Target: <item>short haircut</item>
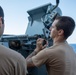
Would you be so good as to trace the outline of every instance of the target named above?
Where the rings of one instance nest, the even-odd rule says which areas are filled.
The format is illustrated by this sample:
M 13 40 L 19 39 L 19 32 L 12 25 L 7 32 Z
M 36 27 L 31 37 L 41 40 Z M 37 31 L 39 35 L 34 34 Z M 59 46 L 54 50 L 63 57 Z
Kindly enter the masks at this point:
M 4 12 L 1 6 L 0 7 L 0 17 L 4 18 Z
M 58 20 L 58 23 L 56 24 L 57 30 L 62 29 L 63 29 L 64 33 L 64 38 L 66 38 L 66 39 L 73 33 L 75 26 L 75 21 L 73 20 L 74 19 L 68 16 L 60 16 L 55 18 L 57 19 L 55 20 Z
M 1 6 L 0 7 L 0 17 L 2 17 L 2 24 L 4 24 L 4 12 Z

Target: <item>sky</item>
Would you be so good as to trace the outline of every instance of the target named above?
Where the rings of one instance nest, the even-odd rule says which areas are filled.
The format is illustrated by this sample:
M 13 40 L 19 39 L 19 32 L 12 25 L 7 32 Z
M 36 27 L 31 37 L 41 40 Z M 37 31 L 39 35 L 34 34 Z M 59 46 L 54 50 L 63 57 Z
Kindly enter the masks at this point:
M 1 5 L 4 10 L 5 16 L 5 27 L 4 34 L 8 34 L 19 35 L 25 35 L 25 34 L 29 20 L 28 22 L 28 16 L 29 16 L 27 12 L 27 11 L 38 7 L 46 4 L 51 3 L 53 5 L 57 4 L 56 3 L 56 0 L 0 0 L 0 7 Z M 59 7 L 61 9 L 62 13 L 62 15 L 64 15 L 72 17 L 75 21 L 76 23 L 76 0 L 60 0 Z M 76 45 L 76 27 L 73 33 L 67 40 L 69 43 L 75 43 Z

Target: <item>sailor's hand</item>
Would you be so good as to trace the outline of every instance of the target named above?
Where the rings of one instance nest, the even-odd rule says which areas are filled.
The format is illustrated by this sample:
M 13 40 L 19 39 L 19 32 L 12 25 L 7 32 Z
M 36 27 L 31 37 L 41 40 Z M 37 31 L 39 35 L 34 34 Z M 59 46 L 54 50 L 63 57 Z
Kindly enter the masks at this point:
M 35 51 L 38 52 L 44 49 L 47 45 L 47 41 L 45 39 L 41 38 L 37 39 L 36 47 Z

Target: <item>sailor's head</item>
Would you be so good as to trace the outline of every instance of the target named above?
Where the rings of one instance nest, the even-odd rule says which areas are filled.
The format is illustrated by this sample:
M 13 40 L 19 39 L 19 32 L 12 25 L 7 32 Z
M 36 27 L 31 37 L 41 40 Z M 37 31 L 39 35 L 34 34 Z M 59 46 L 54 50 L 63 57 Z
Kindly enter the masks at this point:
M 1 6 L 0 7 L 0 36 L 3 34 L 4 30 L 4 12 Z
M 50 36 L 53 38 L 60 36 L 62 37 L 62 36 L 66 39 L 73 33 L 75 26 L 75 21 L 73 20 L 74 19 L 68 16 L 60 16 L 58 17 L 57 17 L 50 28 L 51 34 Z

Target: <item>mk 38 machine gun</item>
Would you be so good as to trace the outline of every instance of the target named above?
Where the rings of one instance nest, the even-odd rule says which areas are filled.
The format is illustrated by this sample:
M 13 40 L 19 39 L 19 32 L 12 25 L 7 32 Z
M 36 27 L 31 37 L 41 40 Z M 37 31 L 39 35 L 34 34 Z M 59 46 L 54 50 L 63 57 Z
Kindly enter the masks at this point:
M 35 49 L 36 45 L 36 40 L 39 38 L 43 38 L 47 40 L 48 42 L 48 47 L 52 45 L 52 40 L 53 39 L 49 38 L 49 29 L 52 24 L 52 23 L 55 19 L 57 16 L 61 16 L 62 14 L 62 13 L 59 7 L 58 8 L 59 0 L 56 0 L 56 5 L 53 5 L 50 3 L 47 4 L 31 10 L 27 11 L 27 12 L 29 15 L 28 19 L 29 21 L 26 31 L 25 35 L 21 35 L 17 36 L 13 35 L 3 35 L 0 41 L 0 43 L 12 49 L 17 51 L 22 54 L 25 58 Z M 34 68 L 27 70 L 29 71 L 29 75 L 47 75 L 46 69 L 44 64 L 43 66 L 42 66 L 39 68 L 34 67 Z M 46 43 L 44 40 L 43 45 Z

